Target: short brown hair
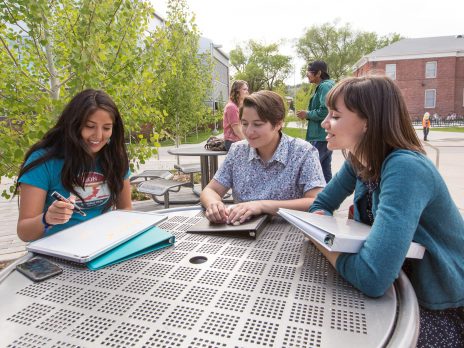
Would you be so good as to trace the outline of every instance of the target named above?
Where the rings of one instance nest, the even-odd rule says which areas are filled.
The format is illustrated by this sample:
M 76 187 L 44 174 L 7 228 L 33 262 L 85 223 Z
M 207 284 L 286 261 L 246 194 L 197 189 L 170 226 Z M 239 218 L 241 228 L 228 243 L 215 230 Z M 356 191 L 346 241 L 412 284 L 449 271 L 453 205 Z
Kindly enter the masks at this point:
M 326 102 L 327 106 L 335 111 L 338 98 L 342 99 L 348 110 L 355 113 L 362 119 L 367 120 L 367 131 L 353 154 L 348 156 L 360 177 L 364 180 L 376 181 L 380 179 L 381 167 L 386 157 L 395 149 L 406 149 L 426 154 L 413 127 L 402 93 L 394 81 L 387 77 L 381 76 L 365 76 L 344 79 L 328 92 Z M 366 163 L 365 167 L 360 163 Z
M 235 81 L 234 81 L 231 87 L 230 94 L 229 96 L 230 100 L 238 106 L 239 102 L 240 90 L 242 87 L 242 86 L 246 85 L 248 86 L 247 82 L 243 80 L 237 80 Z
M 281 96 L 274 92 L 266 90 L 262 90 L 251 94 L 244 98 L 243 106 L 240 109 L 240 119 L 242 118 L 243 108 L 248 107 L 254 108 L 258 114 L 259 118 L 263 121 L 271 123 L 274 128 L 279 122 L 284 121 L 285 115 L 285 105 L 283 100 Z

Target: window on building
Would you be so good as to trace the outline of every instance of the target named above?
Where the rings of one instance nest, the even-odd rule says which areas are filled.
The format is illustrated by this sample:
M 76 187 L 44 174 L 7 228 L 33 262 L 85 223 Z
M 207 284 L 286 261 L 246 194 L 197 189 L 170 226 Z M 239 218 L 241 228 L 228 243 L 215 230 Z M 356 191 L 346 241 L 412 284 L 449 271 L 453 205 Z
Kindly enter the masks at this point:
M 433 62 L 426 62 L 425 73 L 425 77 L 428 78 L 436 78 L 437 74 L 437 62 L 435 61 L 431 61 Z
M 436 102 L 436 90 L 434 89 L 428 89 L 426 90 L 425 91 L 425 108 L 435 108 Z
M 385 75 L 394 80 L 396 79 L 396 64 L 386 64 L 385 69 Z

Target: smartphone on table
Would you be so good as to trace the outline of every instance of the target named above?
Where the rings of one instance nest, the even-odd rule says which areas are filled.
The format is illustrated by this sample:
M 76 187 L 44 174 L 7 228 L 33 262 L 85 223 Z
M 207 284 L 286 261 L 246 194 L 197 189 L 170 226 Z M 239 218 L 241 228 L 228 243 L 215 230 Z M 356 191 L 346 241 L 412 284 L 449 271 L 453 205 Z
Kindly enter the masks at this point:
M 20 264 L 16 265 L 16 269 L 21 273 L 35 282 L 43 281 L 59 274 L 63 272 L 61 268 L 52 262 L 42 257 L 36 256 L 25 262 Z

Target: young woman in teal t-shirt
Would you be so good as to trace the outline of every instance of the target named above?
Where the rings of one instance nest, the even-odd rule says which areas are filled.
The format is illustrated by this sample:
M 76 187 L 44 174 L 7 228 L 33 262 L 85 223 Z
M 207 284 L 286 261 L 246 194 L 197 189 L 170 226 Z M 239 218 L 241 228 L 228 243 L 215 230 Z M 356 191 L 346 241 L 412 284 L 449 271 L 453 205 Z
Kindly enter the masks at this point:
M 64 109 L 54 127 L 47 132 L 42 139 L 31 147 L 26 154 L 18 176 L 16 191 L 19 192 L 19 215 L 17 229 L 18 236 L 25 241 L 31 241 L 71 226 L 98 215 L 114 207 L 121 209 L 131 209 L 131 200 L 129 178 L 129 163 L 124 140 L 124 128 L 122 119 L 115 104 L 108 94 L 99 90 L 88 89 L 77 94 Z M 55 191 L 70 199 L 71 203 L 56 200 L 50 195 Z M 80 207 L 86 216 L 79 215 L 74 206 Z

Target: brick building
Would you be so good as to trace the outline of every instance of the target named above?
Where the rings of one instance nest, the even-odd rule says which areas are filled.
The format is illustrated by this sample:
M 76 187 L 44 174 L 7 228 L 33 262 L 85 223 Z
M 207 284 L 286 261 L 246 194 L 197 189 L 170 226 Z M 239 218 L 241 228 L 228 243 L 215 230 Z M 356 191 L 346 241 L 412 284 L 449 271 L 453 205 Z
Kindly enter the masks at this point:
M 455 36 L 449 36 L 409 39 L 404 39 L 366 55 L 355 64 L 354 76 L 360 76 L 371 74 L 384 74 L 396 80 L 406 100 L 407 106 L 412 118 L 421 117 L 426 110 L 432 115 L 436 113 L 441 116 L 445 116 L 454 113 L 458 115 L 464 115 L 464 38 L 462 34 Z

